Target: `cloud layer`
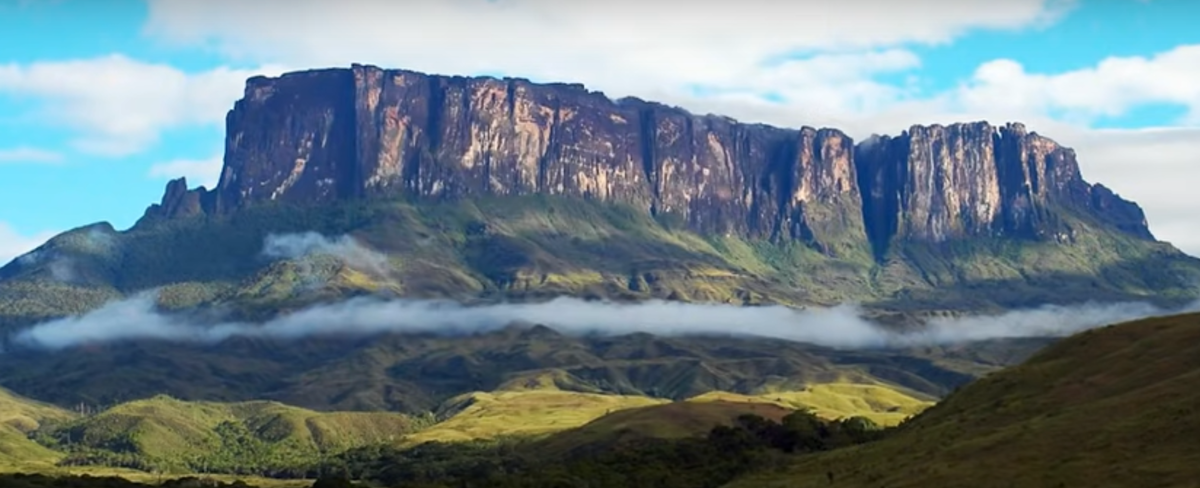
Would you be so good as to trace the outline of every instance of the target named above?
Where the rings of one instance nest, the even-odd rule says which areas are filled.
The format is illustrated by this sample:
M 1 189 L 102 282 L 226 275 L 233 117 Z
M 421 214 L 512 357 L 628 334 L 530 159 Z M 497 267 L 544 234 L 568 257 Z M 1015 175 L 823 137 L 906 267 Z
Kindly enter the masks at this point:
M 0 64 L 0 92 L 43 102 L 41 108 L 31 115 L 33 120 L 73 129 L 78 136 L 70 143 L 74 149 L 85 153 L 115 157 L 127 156 L 147 149 L 157 142 L 162 132 L 186 126 L 221 124 L 231 104 L 241 92 L 245 79 L 258 73 L 278 74 L 278 70 L 267 67 L 251 70 L 220 68 L 200 73 L 188 73 L 167 64 L 147 63 L 119 54 L 93 58 L 59 61 L 41 61 L 29 64 Z
M 155 311 L 155 294 L 149 293 L 111 304 L 84 315 L 52 321 L 19 332 L 14 339 L 16 345 L 56 350 L 79 345 L 147 339 L 211 344 L 235 337 L 264 337 L 286 339 L 325 335 L 370 335 L 384 333 L 438 332 L 452 335 L 493 330 L 517 323 L 543 324 L 568 334 L 623 334 L 641 332 L 663 335 L 738 335 L 768 337 L 841 348 L 866 348 L 954 343 L 999 338 L 1060 336 L 1103 325 L 1171 312 L 1140 303 L 1071 306 L 1051 306 L 996 315 L 933 320 L 923 331 L 899 334 L 862 318 L 858 309 L 852 306 L 798 310 L 778 306 L 748 307 L 720 304 L 692 304 L 658 301 L 622 304 L 561 298 L 546 302 L 466 306 L 444 301 L 354 299 L 334 304 L 316 306 L 258 324 L 229 322 L 201 323 Z

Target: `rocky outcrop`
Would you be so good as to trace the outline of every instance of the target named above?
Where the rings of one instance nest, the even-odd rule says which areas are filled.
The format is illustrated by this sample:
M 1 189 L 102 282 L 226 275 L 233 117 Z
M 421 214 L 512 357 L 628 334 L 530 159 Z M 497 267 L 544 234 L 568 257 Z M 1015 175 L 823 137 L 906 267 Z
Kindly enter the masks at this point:
M 873 137 L 856 146 L 856 170 L 865 199 L 863 206 L 866 229 L 877 254 L 884 254 L 893 239 L 941 242 L 952 239 L 984 236 L 1068 240 L 1072 239 L 1072 229 L 1058 221 L 1060 211 L 1070 209 L 1138 237 L 1153 240 L 1142 211 L 1136 204 L 1121 199 L 1103 185 L 1090 185 L 1082 179 L 1074 151 L 1036 133 L 1029 133 L 1020 122 L 998 127 L 982 122 L 948 125 L 914 126 L 897 137 Z
M 883 253 L 894 238 L 940 241 L 982 235 L 1064 239 L 1052 222 L 1059 208 L 1076 208 L 1127 233 L 1152 240 L 1140 209 L 1103 187 L 1083 182 L 1073 152 L 1014 123 L 998 128 L 985 123 L 915 126 L 897 137 L 872 137 L 857 146 L 839 130 L 810 128 L 786 129 L 706 115 L 632 98 L 614 100 L 576 84 L 536 84 L 524 79 L 442 76 L 356 65 L 348 69 L 325 69 L 249 79 L 244 96 L 228 114 L 225 165 L 216 190 L 188 190 L 182 179 L 171 183 L 162 203 L 146 213 L 155 219 L 202 213 L 226 214 L 263 201 L 318 203 L 346 199 L 407 195 L 430 198 L 533 194 L 567 195 L 633 205 L 652 213 L 677 215 L 699 232 L 804 240 L 823 250 L 830 240 L 852 238 Z
M 209 191 L 203 186 L 196 189 L 189 189 L 186 178 L 182 177 L 168 182 L 160 204 L 153 204 L 146 210 L 144 219 L 184 217 L 209 213 L 215 211 L 215 193 Z

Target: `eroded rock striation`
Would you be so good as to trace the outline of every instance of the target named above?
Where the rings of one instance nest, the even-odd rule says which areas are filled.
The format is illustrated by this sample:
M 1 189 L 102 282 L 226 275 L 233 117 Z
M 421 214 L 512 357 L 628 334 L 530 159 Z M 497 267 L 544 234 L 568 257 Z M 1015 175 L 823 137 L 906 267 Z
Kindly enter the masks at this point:
M 169 184 L 161 204 L 148 209 L 147 218 L 167 218 L 198 214 L 226 214 L 263 201 L 313 202 L 400 195 L 434 198 L 533 194 L 566 195 L 630 204 L 650 212 L 679 215 L 696 231 L 760 238 L 800 239 L 823 249 L 829 242 L 848 239 L 869 245 L 881 256 L 896 239 L 943 241 L 981 236 L 1070 240 L 1070 229 L 1059 224 L 1058 215 L 1069 210 L 1143 239 L 1153 239 L 1140 208 L 1103 187 L 1082 180 L 1074 152 L 1015 123 L 997 127 L 984 122 L 913 127 L 896 137 L 876 136 L 857 144 L 836 129 L 789 129 L 740 122 L 716 115 L 695 115 L 684 110 L 634 98 L 614 100 L 577 84 L 536 84 L 524 79 L 442 76 L 354 64 L 350 69 L 324 69 L 248 79 L 244 96 L 227 115 L 225 165 L 216 189 L 188 190 L 182 179 Z
M 1028 132 L 1023 124 L 1011 123 L 998 127 L 982 122 L 913 127 L 896 137 L 875 136 L 856 146 L 855 161 L 859 182 L 864 191 L 864 218 L 871 243 L 881 251 L 895 238 L 940 242 L 955 238 L 979 236 L 1002 236 L 1072 240 L 1071 229 L 1058 222 L 1062 210 L 1073 210 L 1135 236 L 1153 241 L 1143 212 L 1135 203 L 1123 200 L 1105 186 L 1089 184 L 1082 178 L 1074 151 L 1036 133 Z

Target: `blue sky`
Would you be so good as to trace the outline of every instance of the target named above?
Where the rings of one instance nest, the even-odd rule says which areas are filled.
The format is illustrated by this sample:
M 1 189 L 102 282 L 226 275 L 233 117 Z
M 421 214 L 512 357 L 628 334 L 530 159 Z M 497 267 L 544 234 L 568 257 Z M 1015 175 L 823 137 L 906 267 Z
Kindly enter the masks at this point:
M 922 117 L 1029 116 L 1045 133 L 1080 145 L 1085 177 L 1109 184 L 1126 196 L 1144 200 L 1153 227 L 1180 245 L 1200 250 L 1200 238 L 1183 217 L 1200 202 L 1173 186 L 1172 194 L 1147 179 L 1147 163 L 1193 167 L 1181 142 L 1152 137 L 1145 131 L 1157 127 L 1192 127 L 1185 117 L 1200 98 L 1149 79 L 1108 83 L 1102 74 L 1081 75 L 1080 92 L 1096 87 L 1118 86 L 1121 96 L 1099 94 L 1091 98 L 1046 81 L 1072 71 L 1091 70 L 1109 57 L 1151 57 L 1181 46 L 1200 44 L 1200 31 L 1189 25 L 1200 9 L 1182 1 L 1084 0 L 1065 13 L 1042 23 L 1014 9 L 1012 25 L 988 28 L 983 14 L 946 27 L 946 42 L 928 43 L 922 32 L 898 32 L 891 41 L 845 46 L 818 45 L 798 38 L 796 52 L 836 57 L 837 69 L 823 64 L 817 75 L 800 75 L 778 89 L 767 82 L 738 84 L 702 67 L 705 52 L 680 54 L 679 67 L 686 64 L 686 55 L 700 59 L 694 79 L 683 69 L 621 73 L 619 78 L 580 65 L 553 64 L 554 52 L 543 56 L 552 60 L 541 66 L 533 56 L 502 58 L 464 48 L 448 55 L 410 43 L 385 51 L 371 41 L 370 19 L 335 19 L 337 2 L 326 2 L 333 34 L 351 32 L 362 38 L 356 44 L 333 46 L 328 39 L 271 37 L 271 28 L 250 29 L 236 22 L 255 15 L 234 11 L 236 2 L 213 2 L 209 13 L 199 16 L 186 0 L 161 0 L 153 12 L 143 0 L 0 0 L 0 261 L 51 233 L 98 221 L 128 228 L 149 205 L 160 198 L 166 178 L 151 168 L 174 161 L 196 161 L 175 166 L 213 178 L 215 166 L 197 163 L 221 154 L 223 135 L 221 116 L 238 96 L 240 80 L 261 66 L 305 68 L 358 61 L 441 72 L 503 72 L 537 79 L 558 78 L 604 88 L 610 94 L 623 91 L 654 99 L 658 93 L 691 109 L 706 110 L 714 106 L 739 118 L 759 118 L 767 122 L 823 125 L 825 120 L 896 133 Z M 1010 77 L 980 87 L 978 74 L 982 66 L 1004 58 L 1024 66 L 1019 80 Z M 589 62 L 634 66 L 627 52 L 580 41 Z M 1172 147 L 1177 153 L 1137 152 L 1139 160 L 1126 163 L 1107 156 L 1106 143 L 1152 144 L 1155 151 Z M 133 86 L 117 74 L 158 67 L 163 81 Z M 712 94 L 750 92 L 770 103 L 741 106 Z M 199 75 L 221 69 L 245 70 L 208 82 Z M 1188 77 L 1177 67 L 1161 67 L 1162 76 Z M 810 20 L 851 26 L 854 18 Z M 111 76 L 97 76 L 92 69 L 68 69 L 106 66 Z M 521 52 L 523 40 L 513 40 L 506 53 Z M 545 40 L 528 41 L 530 53 L 545 46 Z M 37 67 L 57 67 L 51 74 L 34 75 Z M 1095 162 L 1090 164 L 1082 151 L 1091 147 Z M 286 35 L 305 36 L 301 25 Z M 1200 77 L 1178 83 L 1200 85 Z

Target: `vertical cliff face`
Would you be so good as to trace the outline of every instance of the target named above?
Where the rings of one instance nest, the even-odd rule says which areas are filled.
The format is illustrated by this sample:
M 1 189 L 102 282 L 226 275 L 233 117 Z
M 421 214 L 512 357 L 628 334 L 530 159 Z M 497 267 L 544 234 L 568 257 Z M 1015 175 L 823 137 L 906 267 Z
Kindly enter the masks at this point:
M 858 196 L 851 139 L 836 130 L 804 128 L 795 130 L 744 124 L 719 116 L 698 116 L 680 109 L 631 98 L 615 101 L 575 84 L 534 84 L 527 80 L 437 76 L 358 65 L 349 70 L 322 70 L 249 80 L 244 97 L 229 114 L 224 168 L 211 208 L 221 214 L 261 201 L 322 202 L 365 196 L 412 195 L 448 199 L 476 195 L 566 195 L 631 204 L 653 213 L 678 215 L 697 231 L 765 237 L 796 237 L 820 244 L 824 236 L 808 209 L 818 205 L 837 205 L 856 215 Z M 835 230 L 865 236 L 860 221 Z
M 353 75 L 345 70 L 331 69 L 296 73 L 274 79 L 259 77 L 248 80 L 244 96 L 228 114 L 225 150 L 225 165 L 216 190 L 216 208 L 218 212 L 228 212 L 256 201 L 274 200 L 301 201 L 325 201 L 358 196 L 362 190 L 353 160 L 356 153 L 354 115 L 354 94 L 351 90 Z
M 225 165 L 216 190 L 187 190 L 185 181 L 172 182 L 161 204 L 151 208 L 146 216 L 158 218 L 203 213 L 225 214 L 264 201 L 316 203 L 367 197 L 461 198 L 476 195 L 564 195 L 629 204 L 651 213 L 677 215 L 697 232 L 801 240 L 828 252 L 830 242 L 857 241 L 883 255 L 895 238 L 936 242 L 978 236 L 1071 239 L 1056 221 L 1057 209 L 1074 208 L 1127 233 L 1151 240 L 1141 209 L 1104 188 L 1083 181 L 1073 152 L 1014 123 L 998 128 L 985 123 L 916 126 L 896 137 L 873 137 L 857 145 L 837 129 L 785 129 L 690 113 L 683 110 L 633 98 L 614 100 L 576 84 L 536 84 L 526 80 L 442 76 L 356 65 L 349 69 L 316 70 L 248 80 L 244 97 L 228 115 Z
M 983 122 L 948 125 L 914 126 L 897 137 L 875 137 L 858 145 L 855 162 L 864 196 L 864 221 L 876 253 L 883 254 L 894 239 L 940 242 L 952 239 L 984 236 L 1071 240 L 1071 229 L 1060 225 L 1058 211 L 1071 209 L 1130 234 L 1153 241 L 1141 209 L 1102 186 L 1089 184 L 1082 179 L 1074 151 L 1035 133 L 1029 133 L 1021 123 L 1010 123 L 1000 128 Z

